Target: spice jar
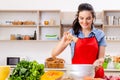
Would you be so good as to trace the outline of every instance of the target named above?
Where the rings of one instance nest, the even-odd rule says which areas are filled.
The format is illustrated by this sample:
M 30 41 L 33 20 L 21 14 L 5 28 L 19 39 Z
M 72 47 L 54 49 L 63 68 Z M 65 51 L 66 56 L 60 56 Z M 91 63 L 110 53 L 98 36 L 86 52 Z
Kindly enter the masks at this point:
M 15 34 L 11 34 L 10 36 L 10 40 L 16 40 Z
M 17 34 L 16 39 L 18 40 L 22 40 L 21 34 Z
M 23 40 L 30 40 L 30 36 L 29 35 L 25 35 L 23 38 Z

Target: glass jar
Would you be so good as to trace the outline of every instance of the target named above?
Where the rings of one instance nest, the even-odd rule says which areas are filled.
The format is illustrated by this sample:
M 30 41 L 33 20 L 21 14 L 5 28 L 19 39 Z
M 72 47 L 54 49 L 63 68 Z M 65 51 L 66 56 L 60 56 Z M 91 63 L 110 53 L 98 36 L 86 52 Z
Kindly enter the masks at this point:
M 25 35 L 23 39 L 24 40 L 30 40 L 30 36 L 29 35 Z
M 11 34 L 10 36 L 10 40 L 16 40 L 16 38 L 15 34 Z
M 21 34 L 17 34 L 16 39 L 18 40 L 22 40 L 22 38 Z

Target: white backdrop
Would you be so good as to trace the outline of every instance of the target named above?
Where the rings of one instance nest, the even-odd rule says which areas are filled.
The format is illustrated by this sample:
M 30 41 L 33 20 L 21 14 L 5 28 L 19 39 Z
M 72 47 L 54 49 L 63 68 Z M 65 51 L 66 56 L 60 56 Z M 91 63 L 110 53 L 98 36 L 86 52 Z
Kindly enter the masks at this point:
M 79 4 L 83 2 L 87 2 L 93 5 L 95 9 L 95 11 L 101 11 L 105 9 L 120 9 L 119 2 L 120 4 L 120 0 L 0 0 L 0 9 L 31 9 L 29 10 L 33 9 L 31 10 L 38 9 L 44 9 L 42 10 L 46 9 L 50 10 L 48 9 L 60 9 L 62 11 L 76 11 Z

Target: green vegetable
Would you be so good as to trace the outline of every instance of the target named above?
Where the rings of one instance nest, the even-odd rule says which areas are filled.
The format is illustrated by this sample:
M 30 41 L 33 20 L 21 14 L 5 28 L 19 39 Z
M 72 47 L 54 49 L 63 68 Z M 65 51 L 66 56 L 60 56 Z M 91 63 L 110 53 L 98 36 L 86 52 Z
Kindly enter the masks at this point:
M 112 61 L 112 60 L 110 55 L 106 55 L 104 61 L 105 62 L 110 63 L 108 62 Z
M 46 37 L 56 37 L 58 35 L 46 35 Z
M 20 61 L 17 65 L 17 66 L 13 71 L 8 80 L 40 80 L 40 78 L 44 73 L 44 65 L 42 64 L 40 64 L 36 61 L 29 61 L 24 60 Z
M 104 69 L 107 69 L 108 63 L 112 61 L 112 59 L 110 55 L 106 55 L 104 59 L 104 61 L 103 65 L 102 65 Z

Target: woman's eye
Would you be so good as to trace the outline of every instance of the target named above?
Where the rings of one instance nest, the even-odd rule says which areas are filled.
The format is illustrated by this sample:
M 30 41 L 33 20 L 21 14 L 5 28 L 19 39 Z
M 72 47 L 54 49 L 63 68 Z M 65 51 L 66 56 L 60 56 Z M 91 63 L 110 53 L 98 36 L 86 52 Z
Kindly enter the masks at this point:
M 91 17 L 88 17 L 87 20 L 91 20 Z
M 83 20 L 85 18 L 80 18 L 78 19 Z
M 91 20 L 91 17 L 85 18 L 81 18 L 83 17 L 79 18 L 79 20 L 84 20 L 82 19 Z

